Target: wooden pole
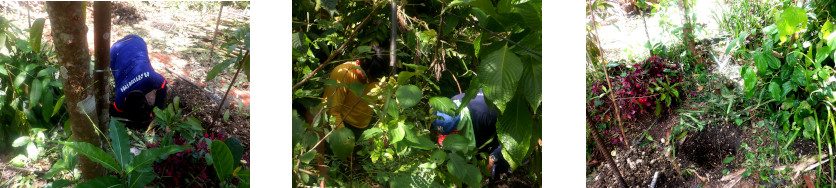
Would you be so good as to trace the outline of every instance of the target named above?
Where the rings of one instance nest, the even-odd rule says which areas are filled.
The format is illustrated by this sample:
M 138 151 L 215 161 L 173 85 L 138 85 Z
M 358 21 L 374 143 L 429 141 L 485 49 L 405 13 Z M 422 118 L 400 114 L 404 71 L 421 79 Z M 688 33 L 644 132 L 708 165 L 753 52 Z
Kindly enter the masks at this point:
M 608 96 L 612 102 L 613 107 L 622 138 L 623 138 L 624 142 L 623 142 L 625 146 L 629 147 L 627 140 L 626 134 L 624 133 L 623 124 L 617 103 L 617 100 L 615 100 L 614 88 L 613 88 L 607 71 L 607 67 L 604 65 L 602 68 L 605 74 L 605 78 L 610 91 Z M 599 53 L 599 57 L 601 64 L 605 63 L 604 57 L 604 53 L 602 48 L 600 45 L 600 39 L 598 38 L 599 34 L 598 33 L 598 29 L 596 25 L 597 23 L 594 15 L 592 16 L 593 26 L 596 33 L 596 38 L 598 45 Z
M 111 19 L 111 2 L 107 1 L 96 1 L 94 4 L 94 35 L 95 61 L 93 78 L 96 95 L 96 108 L 98 111 L 99 129 L 106 133 L 108 128 L 105 124 L 109 121 L 109 96 L 110 92 L 109 81 L 110 73 L 109 69 L 110 63 L 110 41 Z

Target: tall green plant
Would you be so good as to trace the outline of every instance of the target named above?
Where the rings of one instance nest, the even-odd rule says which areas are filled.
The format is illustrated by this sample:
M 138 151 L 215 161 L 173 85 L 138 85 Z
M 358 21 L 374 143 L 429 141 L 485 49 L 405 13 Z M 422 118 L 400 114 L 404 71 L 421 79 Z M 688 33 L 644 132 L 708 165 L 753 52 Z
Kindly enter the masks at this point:
M 62 107 L 64 98 L 61 81 L 56 77 L 57 65 L 51 60 L 54 56 L 54 52 L 51 46 L 42 42 L 42 34 L 44 23 L 44 18 L 37 19 L 27 33 L 21 30 L 4 18 L 0 17 L 0 49 L 6 49 L 9 53 L 0 55 L 0 149 L 7 147 L 10 140 L 26 134 L 30 127 L 48 128 L 59 123 L 65 116 L 65 111 Z

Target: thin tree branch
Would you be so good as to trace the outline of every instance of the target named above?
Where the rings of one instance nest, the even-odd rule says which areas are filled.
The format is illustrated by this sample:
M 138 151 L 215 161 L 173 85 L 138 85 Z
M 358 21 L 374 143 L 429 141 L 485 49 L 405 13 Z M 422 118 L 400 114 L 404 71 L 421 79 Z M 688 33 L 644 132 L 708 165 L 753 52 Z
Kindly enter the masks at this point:
M 362 27 L 369 21 L 371 17 L 377 13 L 378 7 L 376 5 L 372 12 L 353 30 L 351 34 L 343 44 L 335 51 L 319 66 L 315 69 L 305 78 L 301 81 L 297 83 L 292 87 L 292 91 L 294 91 L 303 84 L 309 81 L 312 76 L 326 65 L 328 65 L 332 59 L 336 57 L 351 41 Z

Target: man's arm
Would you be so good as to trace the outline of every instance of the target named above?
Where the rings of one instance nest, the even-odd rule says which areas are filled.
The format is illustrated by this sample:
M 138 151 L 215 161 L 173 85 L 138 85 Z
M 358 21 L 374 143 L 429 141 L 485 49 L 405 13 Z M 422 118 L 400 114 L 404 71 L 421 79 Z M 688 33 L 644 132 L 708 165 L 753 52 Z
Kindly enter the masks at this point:
M 163 87 L 163 88 L 157 90 L 156 93 L 155 103 L 154 103 L 157 108 L 163 109 L 165 108 L 164 104 L 167 94 L 167 88 Z

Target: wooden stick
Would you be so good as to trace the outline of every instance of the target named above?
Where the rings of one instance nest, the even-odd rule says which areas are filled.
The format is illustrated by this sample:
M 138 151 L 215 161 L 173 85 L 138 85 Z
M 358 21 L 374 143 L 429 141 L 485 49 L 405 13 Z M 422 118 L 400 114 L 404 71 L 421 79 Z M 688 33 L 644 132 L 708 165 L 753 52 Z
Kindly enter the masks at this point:
M 609 96 L 613 104 L 613 108 L 616 115 L 617 123 L 618 123 L 622 138 L 625 140 L 629 140 L 625 137 L 628 136 L 624 133 L 623 124 L 619 110 L 619 106 L 618 108 L 617 102 L 615 98 L 614 92 L 610 92 Z M 600 45 L 600 39 L 597 37 L 599 36 L 598 29 L 596 25 L 597 24 L 593 24 L 594 29 L 596 33 L 596 40 L 598 43 L 598 47 L 600 56 L 599 56 L 601 63 L 605 63 L 604 57 L 604 53 L 601 46 Z M 613 89 L 607 69 L 604 65 L 603 68 L 605 75 L 606 81 L 609 89 L 611 90 Z M 593 14 L 592 19 L 593 23 L 597 23 L 595 19 L 595 16 Z M 623 143 L 629 148 L 629 144 L 626 142 Z
M 229 93 L 234 86 L 237 78 L 239 74 L 243 67 L 244 60 L 248 59 L 249 57 L 250 52 L 248 50 L 246 53 L 238 63 L 238 68 L 226 91 L 224 96 L 221 101 L 221 102 L 216 111 L 214 116 L 217 117 L 219 113 L 224 106 L 227 97 Z
M 209 65 L 211 65 L 212 59 L 214 55 L 214 49 L 217 37 L 218 29 L 220 21 L 221 23 L 221 18 L 222 12 L 224 5 L 225 4 L 221 2 L 220 4 L 221 4 L 216 24 L 215 30 L 213 34 L 213 39 L 211 45 L 209 56 Z

